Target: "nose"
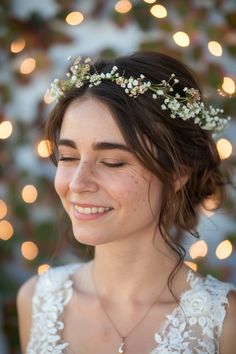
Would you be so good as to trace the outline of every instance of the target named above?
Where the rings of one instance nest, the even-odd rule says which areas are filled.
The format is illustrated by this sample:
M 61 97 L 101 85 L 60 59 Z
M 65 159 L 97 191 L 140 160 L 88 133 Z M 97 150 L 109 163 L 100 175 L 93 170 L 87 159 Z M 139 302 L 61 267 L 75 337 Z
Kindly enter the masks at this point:
M 98 184 L 96 180 L 95 174 L 92 168 L 89 164 L 88 162 L 84 161 L 85 162 L 80 161 L 79 165 L 77 166 L 76 170 L 75 170 L 69 185 L 70 190 L 75 193 L 90 192 L 96 192 L 98 189 Z

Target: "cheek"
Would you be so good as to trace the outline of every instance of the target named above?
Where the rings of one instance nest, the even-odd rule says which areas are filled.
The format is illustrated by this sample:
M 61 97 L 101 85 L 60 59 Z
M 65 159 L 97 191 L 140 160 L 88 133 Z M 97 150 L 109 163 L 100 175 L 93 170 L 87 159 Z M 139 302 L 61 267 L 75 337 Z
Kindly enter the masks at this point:
M 115 180 L 111 187 L 113 191 L 113 195 L 115 195 L 115 199 L 122 205 L 130 208 L 134 211 L 140 210 L 140 208 L 146 208 L 148 203 L 148 192 L 149 184 L 141 175 L 133 174 L 127 174 L 124 178 Z
M 69 184 L 69 180 L 68 175 L 65 174 L 61 169 L 57 169 L 55 177 L 54 182 L 55 189 L 60 198 L 61 197 L 65 196 L 68 190 Z

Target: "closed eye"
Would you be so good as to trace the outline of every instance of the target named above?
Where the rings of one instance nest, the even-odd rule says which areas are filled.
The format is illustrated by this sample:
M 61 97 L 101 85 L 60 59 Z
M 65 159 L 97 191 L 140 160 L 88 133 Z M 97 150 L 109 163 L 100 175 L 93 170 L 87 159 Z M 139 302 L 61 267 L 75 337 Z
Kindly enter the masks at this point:
M 78 161 L 79 159 L 80 158 L 70 157 L 65 157 L 63 156 L 59 158 L 59 161 L 68 161 L 69 162 L 74 161 Z
M 110 168 L 117 168 L 122 167 L 126 164 L 122 162 L 116 163 L 111 163 L 103 162 L 104 165 Z

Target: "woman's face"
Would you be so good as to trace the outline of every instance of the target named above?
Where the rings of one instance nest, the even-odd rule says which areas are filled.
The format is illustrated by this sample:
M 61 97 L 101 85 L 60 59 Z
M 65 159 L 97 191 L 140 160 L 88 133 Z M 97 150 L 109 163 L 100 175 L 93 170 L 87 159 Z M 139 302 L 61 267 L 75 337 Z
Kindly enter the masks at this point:
M 65 209 L 71 220 L 75 238 L 82 243 L 90 245 L 96 245 L 119 241 L 125 238 L 132 238 L 152 236 L 158 219 L 161 201 L 161 182 L 144 168 L 134 155 L 129 150 L 119 129 L 107 106 L 94 98 L 87 99 L 74 101 L 67 109 L 64 116 L 60 133 L 59 150 L 59 161 L 55 178 L 55 187 Z

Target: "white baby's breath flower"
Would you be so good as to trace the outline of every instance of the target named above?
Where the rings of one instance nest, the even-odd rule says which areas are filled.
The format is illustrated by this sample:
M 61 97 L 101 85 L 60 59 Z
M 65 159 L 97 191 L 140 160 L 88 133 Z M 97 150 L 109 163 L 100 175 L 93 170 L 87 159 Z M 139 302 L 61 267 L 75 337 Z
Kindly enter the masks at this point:
M 158 83 L 151 83 L 151 81 L 145 81 L 145 76 L 141 73 L 138 78 L 132 76 L 127 78 L 124 74 L 119 74 L 117 66 L 113 66 L 110 72 L 102 73 L 104 72 L 91 74 L 90 71 L 90 66 L 91 58 L 86 58 L 83 63 L 80 56 L 74 62 L 70 70 L 71 72 L 66 73 L 66 79 L 62 80 L 56 79 L 51 83 L 51 87 L 49 93 L 56 101 L 60 100 L 65 94 L 66 92 L 74 87 L 80 88 L 86 84 L 90 87 L 99 86 L 102 82 L 102 80 L 109 80 L 120 86 L 128 96 L 135 98 L 149 90 L 153 91 L 152 96 L 153 99 L 160 97 L 164 100 L 161 106 L 162 110 L 169 110 L 171 118 L 176 119 L 188 120 L 192 119 L 193 123 L 199 125 L 202 129 L 218 131 L 223 130 L 227 125 L 230 117 L 226 118 L 222 117 L 223 109 L 215 108 L 211 106 L 207 109 L 201 99 L 200 92 L 195 88 L 184 87 L 183 91 L 184 95 L 183 96 L 178 92 L 173 95 L 173 87 L 181 81 L 176 78 L 173 72 L 168 80 L 162 80 Z M 70 56 L 67 60 L 71 60 Z

